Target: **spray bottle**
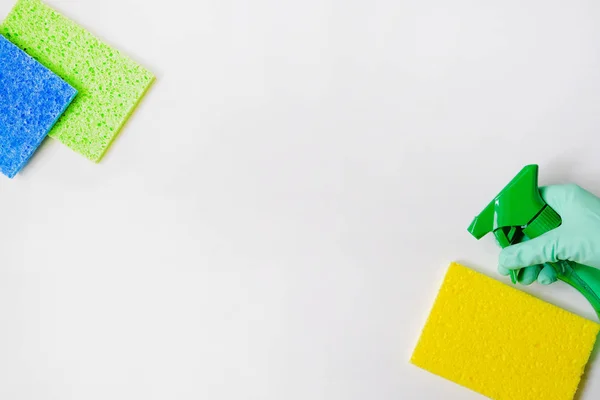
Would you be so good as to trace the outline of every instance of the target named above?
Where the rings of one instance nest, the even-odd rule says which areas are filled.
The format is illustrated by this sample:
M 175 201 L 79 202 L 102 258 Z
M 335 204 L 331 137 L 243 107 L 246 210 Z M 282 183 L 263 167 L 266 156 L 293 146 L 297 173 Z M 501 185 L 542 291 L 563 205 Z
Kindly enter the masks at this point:
M 539 192 L 538 183 L 538 165 L 532 164 L 524 167 L 494 199 L 488 204 L 480 214 L 475 217 L 467 230 L 478 240 L 492 231 L 500 247 L 506 247 L 520 242 L 525 239 L 532 239 L 560 226 L 562 222 L 561 216 L 543 200 Z M 556 271 L 558 279 L 568 284 L 580 292 L 591 304 L 600 320 L 600 275 L 597 269 L 570 261 L 559 261 L 555 263 L 547 263 Z M 511 270 L 511 281 L 516 284 L 518 271 Z

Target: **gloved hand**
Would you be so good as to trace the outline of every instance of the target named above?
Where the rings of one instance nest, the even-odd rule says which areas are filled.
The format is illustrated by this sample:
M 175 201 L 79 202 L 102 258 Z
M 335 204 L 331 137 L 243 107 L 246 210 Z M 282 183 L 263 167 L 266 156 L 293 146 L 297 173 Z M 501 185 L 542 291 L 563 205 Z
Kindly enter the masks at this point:
M 500 251 L 498 272 L 503 275 L 509 275 L 510 270 L 520 270 L 518 274 L 518 282 L 525 285 L 533 283 L 536 279 L 539 283 L 547 285 L 556 281 L 557 277 L 553 268 L 549 265 L 542 265 L 547 262 L 556 262 L 560 260 L 568 260 L 600 269 L 600 199 L 588 191 L 576 185 L 553 185 L 540 188 L 540 194 L 547 204 L 555 210 L 562 218 L 561 226 L 536 238 L 509 246 Z

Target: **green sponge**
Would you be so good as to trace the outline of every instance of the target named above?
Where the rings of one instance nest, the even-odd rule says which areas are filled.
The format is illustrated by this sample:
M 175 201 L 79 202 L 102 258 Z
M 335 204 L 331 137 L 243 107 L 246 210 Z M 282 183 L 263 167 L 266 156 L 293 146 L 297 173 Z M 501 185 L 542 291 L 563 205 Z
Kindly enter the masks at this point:
M 154 80 L 152 73 L 101 41 L 83 28 L 60 14 L 38 0 L 19 0 L 0 27 L 0 33 L 66 81 L 78 91 L 78 95 L 48 135 L 56 139 L 95 162 L 99 162 L 113 140 L 149 87 Z

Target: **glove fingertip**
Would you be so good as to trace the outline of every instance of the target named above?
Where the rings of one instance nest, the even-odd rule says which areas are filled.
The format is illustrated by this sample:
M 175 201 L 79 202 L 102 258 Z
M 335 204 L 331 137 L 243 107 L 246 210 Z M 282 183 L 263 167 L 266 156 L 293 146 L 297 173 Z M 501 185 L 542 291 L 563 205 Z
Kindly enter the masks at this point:
M 539 276 L 541 277 L 538 277 L 538 282 L 543 285 L 549 285 L 555 282 L 551 279 L 547 277 L 543 276 Z
M 523 267 L 523 265 L 519 265 L 515 251 L 509 247 L 500 250 L 499 261 L 499 266 L 503 268 L 508 270 Z
M 504 276 L 508 276 L 510 274 L 510 270 L 500 265 L 499 265 L 497 269 L 499 274 Z
M 556 272 L 551 266 L 546 265 L 539 274 L 537 279 L 540 284 L 545 285 L 549 285 L 557 281 L 558 280 Z
M 529 266 L 522 269 L 522 272 L 519 277 L 519 282 L 523 285 L 527 286 L 533 284 L 531 283 L 535 282 L 542 268 L 540 265 L 532 265 L 534 266 Z

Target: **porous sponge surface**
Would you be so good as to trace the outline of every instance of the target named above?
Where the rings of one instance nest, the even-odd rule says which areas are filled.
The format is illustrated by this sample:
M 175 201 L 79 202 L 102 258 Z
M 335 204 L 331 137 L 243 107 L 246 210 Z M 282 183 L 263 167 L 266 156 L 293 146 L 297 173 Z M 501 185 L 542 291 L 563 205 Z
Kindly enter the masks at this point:
M 44 4 L 39 0 L 19 0 L 0 27 L 0 32 L 14 43 L 77 89 L 79 94 L 51 131 L 49 135 L 95 162 L 99 162 L 102 157 L 154 79 L 152 73 L 97 38 L 83 28 Z
M 27 163 L 57 120 L 71 102 L 76 94 L 76 90 L 9 41 L 0 34 L 0 172 L 12 179 Z
M 597 337 L 600 325 L 557 307 L 456 263 L 451 263 L 446 276 L 411 359 L 412 363 L 422 368 L 496 400 L 571 400 L 574 396 Z

